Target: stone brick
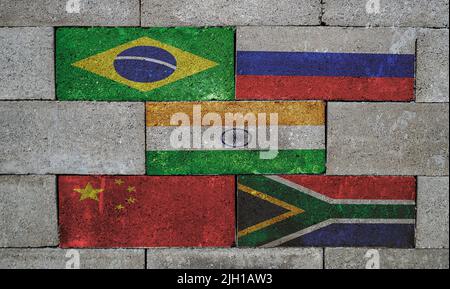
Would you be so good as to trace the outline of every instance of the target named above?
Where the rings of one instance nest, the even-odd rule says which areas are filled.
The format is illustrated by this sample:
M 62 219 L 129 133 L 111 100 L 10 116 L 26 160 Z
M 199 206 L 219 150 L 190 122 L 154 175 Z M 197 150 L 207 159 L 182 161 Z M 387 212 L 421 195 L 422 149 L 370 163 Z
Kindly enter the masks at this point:
M 418 191 L 417 195 L 418 199 L 417 204 L 417 227 L 416 246 L 420 248 L 449 248 L 449 177 L 444 177 L 440 178 L 434 177 L 418 177 Z
M 325 248 L 325 268 L 328 269 L 449 269 L 449 249 L 379 249 L 357 248 Z
M 194 0 L 187 2 L 175 0 L 142 0 L 142 25 L 147 26 L 228 26 L 251 25 L 316 25 L 320 24 L 320 17 L 321 9 L 320 0 L 278 0 L 274 6 L 274 1 L 266 0 L 254 0 L 250 1 L 230 0 L 209 1 L 201 0 Z
M 139 0 L 98 0 L 94 1 L 78 0 L 63 0 L 59 1 L 49 0 L 26 0 L 18 1 L 0 0 L 0 25 L 7 26 L 67 26 L 71 25 L 80 26 L 138 26 L 140 22 Z
M 0 173 L 27 174 L 31 173 L 40 174 L 52 173 L 57 174 L 144 174 L 145 151 L 145 138 L 144 105 L 140 103 L 106 103 L 84 102 L 12 102 L 3 103 L 0 107 L 0 136 Z
M 58 244 L 57 212 L 56 191 L 56 182 L 54 176 L 33 176 L 0 176 L 0 247 L 29 247 L 54 246 Z
M 449 21 L 449 5 L 447 0 L 417 0 L 397 1 L 375 0 L 325 0 L 323 8 L 324 12 L 322 21 L 328 25 L 335 26 L 397 26 L 420 27 L 448 27 Z
M 0 100 L 7 99 L 54 99 L 55 95 L 54 88 L 55 84 L 54 79 L 54 73 L 53 28 L 23 28 L 0 28 L 0 48 L 3 54 L 0 58 L 0 81 L 1 85 L 0 96 Z
M 231 249 L 155 249 L 147 250 L 147 268 L 152 269 L 248 269 L 321 269 L 323 264 L 323 249 L 315 248 L 303 248 L 251 249 L 241 249 L 233 248 Z
M 449 102 L 449 29 L 441 29 L 437 30 L 433 29 L 421 29 L 418 34 L 417 49 L 417 64 L 416 87 L 416 102 Z
M 66 250 L 54 248 L 44 248 L 40 249 L 0 249 L 0 268 L 3 269 L 141 269 L 145 268 L 145 251 L 136 249 L 94 249 L 72 250 Z
M 382 103 L 328 103 L 327 175 L 415 175 L 434 176 L 447 175 L 449 167 L 448 139 L 449 135 L 449 104 Z

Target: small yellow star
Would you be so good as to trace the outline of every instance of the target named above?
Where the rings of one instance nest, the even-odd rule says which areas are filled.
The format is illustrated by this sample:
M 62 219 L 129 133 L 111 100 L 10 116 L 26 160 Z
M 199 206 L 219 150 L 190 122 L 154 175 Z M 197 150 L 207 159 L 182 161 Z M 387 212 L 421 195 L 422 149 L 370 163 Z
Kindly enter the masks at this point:
M 136 190 L 134 186 L 133 186 L 128 186 L 127 190 L 129 193 L 137 191 Z
M 121 185 L 125 182 L 121 179 L 115 179 L 115 184 L 120 186 Z
M 80 193 L 80 201 L 82 201 L 86 199 L 91 199 L 97 201 L 98 201 L 98 194 L 104 191 L 103 189 L 94 189 L 91 184 L 92 183 L 88 183 L 85 187 L 84 189 L 74 189 L 74 191 Z
M 128 202 L 126 203 L 132 204 L 136 202 L 136 198 L 135 198 L 131 196 L 126 200 Z
M 122 204 L 118 204 L 120 205 L 115 206 L 115 209 L 119 211 L 124 209 L 125 208 Z

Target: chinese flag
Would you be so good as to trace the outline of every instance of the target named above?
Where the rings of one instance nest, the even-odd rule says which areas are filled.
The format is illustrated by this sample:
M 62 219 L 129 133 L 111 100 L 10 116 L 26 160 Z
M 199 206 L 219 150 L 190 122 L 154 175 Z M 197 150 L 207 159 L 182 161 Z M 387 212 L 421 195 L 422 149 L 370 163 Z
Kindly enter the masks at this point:
M 60 176 L 58 185 L 59 189 L 59 219 L 61 247 L 98 247 L 104 248 L 117 247 L 201 247 L 205 246 L 220 247 L 229 247 L 234 243 L 235 227 L 235 180 L 233 176 Z

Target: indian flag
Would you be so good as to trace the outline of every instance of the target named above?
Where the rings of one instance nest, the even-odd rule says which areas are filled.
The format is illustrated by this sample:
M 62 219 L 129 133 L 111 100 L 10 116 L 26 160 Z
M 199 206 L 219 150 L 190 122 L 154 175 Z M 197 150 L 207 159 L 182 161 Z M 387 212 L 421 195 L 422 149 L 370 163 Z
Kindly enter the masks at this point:
M 235 101 L 231 102 L 150 102 L 146 103 L 147 149 L 147 175 L 190 175 L 231 174 L 318 174 L 325 172 L 325 103 L 317 101 L 298 101 L 288 102 L 266 101 Z

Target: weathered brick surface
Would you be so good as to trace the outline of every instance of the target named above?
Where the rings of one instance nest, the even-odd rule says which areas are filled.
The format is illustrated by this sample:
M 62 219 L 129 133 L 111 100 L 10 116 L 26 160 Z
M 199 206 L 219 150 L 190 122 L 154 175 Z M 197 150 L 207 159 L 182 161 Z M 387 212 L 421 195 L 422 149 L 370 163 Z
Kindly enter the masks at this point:
M 18 1 L 0 0 L 0 25 L 5 26 L 64 26 L 68 25 L 83 26 L 136 26 L 140 24 L 139 0 L 98 0 L 94 1 L 78 0 L 61 0 L 57 1 L 51 0 L 24 0 Z
M 416 102 L 449 102 L 449 29 L 422 29 L 418 31 L 417 50 L 417 64 L 416 87 Z
M 142 0 L 142 26 L 227 26 L 250 25 L 316 25 L 320 24 L 320 17 L 321 9 L 320 0 L 280 0 L 275 3 L 269 0 L 254 0 L 250 1 L 230 0 L 217 0 L 219 1 L 203 0 L 182 1 L 174 0 Z
M 447 175 L 449 167 L 448 156 L 449 158 L 448 144 L 449 130 L 448 126 L 449 118 L 449 104 L 380 103 L 328 103 L 328 115 L 327 174 L 347 175 L 421 175 L 432 176 Z
M 449 268 L 449 4 L 448 0 L 187 0 L 0 0 L 0 183 L 0 268 L 289 268 Z M 238 217 L 238 228 L 228 230 L 225 238 L 216 232 L 221 229 L 202 222 L 218 210 L 172 209 L 176 202 L 183 208 L 190 203 L 181 201 L 185 197 L 206 208 L 208 201 L 196 202 L 193 186 L 175 187 L 163 178 L 179 178 L 173 176 L 157 177 L 164 209 L 143 205 L 155 203 L 156 194 L 138 194 L 157 187 L 122 186 L 127 178 L 157 178 L 143 174 L 185 174 L 197 182 L 195 174 L 215 175 L 217 167 L 244 166 L 250 173 L 274 171 L 279 164 L 264 162 L 264 170 L 256 167 L 261 159 L 223 154 L 221 162 L 209 155 L 199 156 L 197 151 L 173 161 L 167 139 L 171 130 L 164 126 L 149 130 L 145 123 L 155 115 L 145 113 L 143 101 L 230 100 L 264 101 L 326 100 L 325 129 L 312 138 L 313 126 L 300 130 L 280 129 L 278 149 L 298 144 L 323 144 L 315 157 L 306 157 L 294 168 L 310 167 L 324 176 L 226 176 L 248 187 L 245 193 L 238 184 L 230 186 L 232 195 L 242 199 L 235 205 L 212 198 Z M 163 48 L 169 45 L 218 64 L 197 71 L 193 59 L 187 67 L 175 50 L 167 50 L 177 60 L 171 72 L 194 68 L 195 74 L 162 87 L 163 82 L 135 82 L 143 75 L 133 75 L 133 61 L 144 60 L 150 63 L 156 59 L 124 59 L 117 69 L 117 52 L 140 37 L 149 37 L 162 43 L 141 39 L 139 43 Z M 373 203 L 365 213 L 374 213 L 369 223 L 366 215 L 354 227 L 350 219 L 327 219 L 312 232 L 290 227 L 296 220 L 289 214 L 311 214 L 311 202 L 297 208 L 279 206 L 291 203 L 280 194 L 273 204 L 255 196 L 269 197 L 274 184 L 263 183 L 252 192 L 253 178 L 266 178 L 297 190 L 344 209 L 350 204 L 346 218 L 355 218 L 355 209 L 362 204 Z M 396 179 L 399 174 L 409 180 L 408 195 L 394 197 L 399 191 L 393 186 L 376 190 L 372 182 L 354 190 L 344 178 Z M 76 208 L 90 223 L 96 215 L 98 221 L 67 234 L 67 216 L 73 226 L 80 223 L 68 207 Z M 288 55 L 316 56 L 328 52 L 331 59 L 296 66 Z M 245 235 L 264 220 L 272 221 L 285 216 L 291 216 L 282 223 Z M 281 149 L 277 158 L 287 156 L 280 164 L 287 166 L 298 163 L 298 153 L 294 158 Z M 222 245 L 221 241 L 243 248 L 191 248 L 199 244 Z M 81 180 L 58 191 L 57 185 L 65 187 L 54 175 Z M 392 201 L 399 215 L 391 216 L 392 211 L 379 209 L 376 205 Z M 268 232 L 278 234 L 277 238 L 256 249 L 261 238 L 271 236 Z M 222 218 L 215 222 L 235 225 L 233 218 Z M 150 219 L 153 227 L 131 227 Z M 168 184 L 172 192 L 172 203 L 163 192 Z M 396 230 L 379 232 L 377 228 L 386 228 L 384 221 Z M 108 57 L 88 58 L 108 50 Z M 378 238 L 384 234 L 393 240 L 389 244 Z M 118 181 L 105 188 L 104 178 Z M 236 143 L 238 134 L 222 138 Z M 133 242 L 119 242 L 122 233 Z M 280 239 L 281 229 L 293 231 Z M 69 195 L 73 207 L 60 198 Z M 126 232 L 119 227 L 127 222 L 131 226 Z M 157 248 L 161 246 L 190 246 L 186 248 Z M 112 187 L 117 194 L 105 198 Z M 311 242 L 316 234 L 323 243 Z M 147 251 L 130 249 L 143 247 L 153 247 Z M 95 237 L 109 241 L 95 244 Z M 347 62 L 349 71 L 338 65 Z M 384 197 L 374 199 L 374 191 Z M 95 27 L 88 29 L 59 26 Z M 359 231 L 344 232 L 353 227 Z M 138 87 L 149 89 L 144 94 Z M 346 185 L 336 183 L 340 178 Z M 417 179 L 417 197 L 414 184 Z
M 449 3 L 445 0 L 417 0 L 395 1 L 373 0 L 325 0 L 323 8 L 324 9 L 323 20 L 327 25 L 350 26 L 397 26 L 420 27 L 448 27 L 449 23 Z
M 357 248 L 325 248 L 325 268 L 328 269 L 411 269 L 449 269 L 449 249 L 379 249 Z
M 244 269 L 318 269 L 322 268 L 323 260 L 323 250 L 318 248 L 285 249 L 241 249 L 233 248 L 231 249 L 154 249 L 147 251 L 147 268 L 150 269 Z
M 0 176 L 0 247 L 25 247 L 56 246 L 58 242 L 56 187 L 55 176 L 33 176 Z
M 418 177 L 417 210 L 417 217 L 416 246 L 420 248 L 449 248 L 449 177 Z
M 0 269 L 141 269 L 145 268 L 145 251 L 136 249 L 94 249 L 72 250 L 67 250 L 52 248 L 43 248 L 41 249 L 0 249 Z
M 12 102 L 2 103 L 0 107 L 0 166 L 0 173 L 6 174 L 10 173 L 25 174 L 33 173 L 38 174 L 52 173 L 57 174 L 144 174 L 145 143 L 144 103 L 106 103 L 84 102 Z
M 1 85 L 0 94 L 0 100 L 9 99 L 55 99 L 54 84 L 54 73 L 53 28 L 23 28 L 0 28 L 0 48 L 2 52 L 0 59 L 0 81 Z

